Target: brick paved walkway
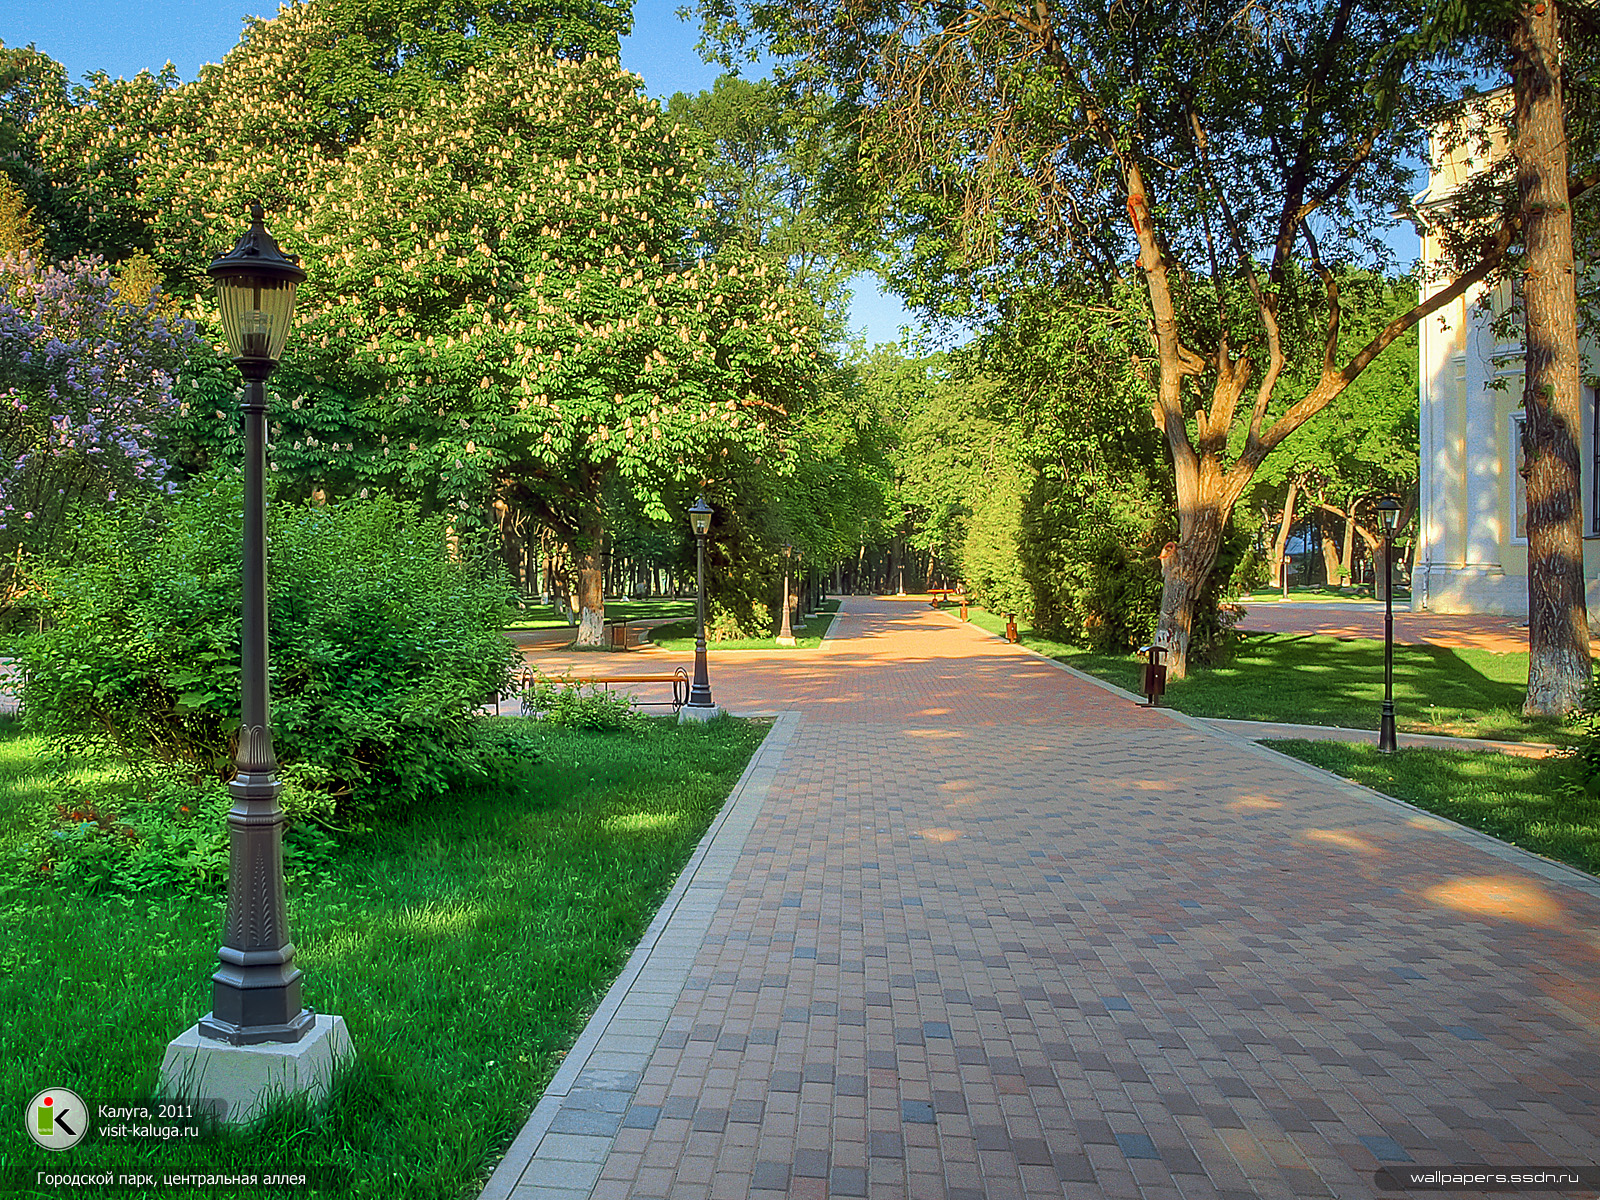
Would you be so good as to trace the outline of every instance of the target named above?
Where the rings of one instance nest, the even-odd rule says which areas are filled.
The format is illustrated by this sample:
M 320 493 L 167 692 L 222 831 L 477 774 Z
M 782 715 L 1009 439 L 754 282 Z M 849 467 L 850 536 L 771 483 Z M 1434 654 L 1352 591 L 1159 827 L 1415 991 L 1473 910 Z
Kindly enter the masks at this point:
M 1112 691 L 930 610 L 852 597 L 820 653 L 713 657 L 712 685 L 721 704 L 785 712 L 661 914 L 484 1194 L 486 1198 L 866 1196 L 965 1199 L 1051 1196 L 1171 1198 L 1373 1196 L 1379 1166 L 1593 1166 L 1600 1161 L 1600 888 L 1587 879 L 1179 717 L 1140 709 Z

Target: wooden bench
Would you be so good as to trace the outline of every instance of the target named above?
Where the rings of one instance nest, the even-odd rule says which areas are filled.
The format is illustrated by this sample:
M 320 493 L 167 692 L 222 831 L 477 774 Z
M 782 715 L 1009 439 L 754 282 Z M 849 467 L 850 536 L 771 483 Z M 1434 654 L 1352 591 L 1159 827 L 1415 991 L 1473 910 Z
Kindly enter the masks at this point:
M 680 666 L 671 674 L 565 675 L 545 677 L 552 683 L 572 685 L 608 686 L 612 684 L 641 683 L 672 684 L 672 701 L 642 701 L 632 698 L 634 705 L 670 703 L 674 714 L 688 701 L 690 682 L 686 668 Z M 535 672 L 525 670 L 516 675 L 517 692 L 523 694 L 522 713 L 528 715 L 526 693 L 538 677 Z
M 946 598 L 962 594 L 961 589 L 950 589 L 928 589 L 929 593 L 932 598 L 930 602 L 931 606 L 936 607 L 940 607 Z

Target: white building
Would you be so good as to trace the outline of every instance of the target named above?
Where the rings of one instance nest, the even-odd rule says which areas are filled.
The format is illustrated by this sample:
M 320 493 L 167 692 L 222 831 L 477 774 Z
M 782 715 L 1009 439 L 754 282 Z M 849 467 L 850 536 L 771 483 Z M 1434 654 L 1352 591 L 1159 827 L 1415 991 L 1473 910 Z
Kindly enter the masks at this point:
M 1505 285 L 1483 305 L 1488 290 L 1482 285 L 1424 319 L 1420 327 L 1420 536 L 1412 577 L 1412 608 L 1445 613 L 1484 613 L 1526 616 L 1528 609 L 1525 478 L 1519 470 L 1522 457 L 1522 346 L 1520 334 L 1502 340 L 1492 332 L 1491 312 L 1502 310 Z M 1584 384 L 1581 441 L 1585 572 L 1590 616 L 1600 615 L 1600 413 L 1600 393 Z M 1433 138 L 1429 187 L 1418 200 L 1422 211 L 1449 194 L 1489 157 L 1505 154 L 1504 135 L 1490 137 L 1488 146 L 1449 145 L 1443 130 Z M 1439 260 L 1438 239 L 1424 229 L 1421 248 L 1424 265 Z M 1600 361 L 1592 343 L 1584 342 L 1584 374 L 1589 379 Z M 1424 284 L 1424 295 L 1443 289 L 1444 280 Z M 1490 99 L 1509 102 L 1504 92 Z

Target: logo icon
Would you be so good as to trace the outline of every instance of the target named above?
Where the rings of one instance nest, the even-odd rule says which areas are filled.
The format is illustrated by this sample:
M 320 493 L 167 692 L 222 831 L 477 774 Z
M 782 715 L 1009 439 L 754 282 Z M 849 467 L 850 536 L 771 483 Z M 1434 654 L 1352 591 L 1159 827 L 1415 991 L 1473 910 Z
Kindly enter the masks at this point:
M 28 1103 L 24 1116 L 25 1127 L 35 1143 L 48 1150 L 59 1151 L 70 1149 L 83 1139 L 88 1130 L 88 1108 L 77 1094 L 65 1088 L 53 1088 L 40 1092 Z

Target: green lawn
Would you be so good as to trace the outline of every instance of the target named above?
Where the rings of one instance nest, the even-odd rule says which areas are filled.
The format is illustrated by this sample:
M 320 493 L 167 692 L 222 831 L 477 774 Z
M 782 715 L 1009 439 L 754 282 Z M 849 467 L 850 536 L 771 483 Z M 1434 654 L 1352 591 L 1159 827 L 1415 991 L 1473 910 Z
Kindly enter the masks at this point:
M 1247 633 L 1229 661 L 1217 667 L 1192 667 L 1189 679 L 1171 682 L 1162 703 L 1194 716 L 1338 726 L 1376 730 L 1383 696 L 1383 642 L 1369 639 L 1341 639 L 1317 635 Z M 1570 734 L 1557 720 L 1531 720 L 1521 715 L 1527 679 L 1527 653 L 1494 654 L 1485 650 L 1396 645 L 1394 691 L 1398 728 L 1402 731 L 1514 741 L 1569 742 Z M 1038 637 L 1027 628 L 1019 630 L 1024 645 L 1137 693 L 1142 691 L 1143 663 L 1138 657 L 1100 655 Z M 1004 619 L 982 610 L 971 610 L 973 621 L 994 633 L 1003 631 Z
M 287 1108 L 258 1130 L 187 1147 L 88 1141 L 64 1156 L 36 1149 L 21 1136 L 0 1138 L 0 1194 L 35 1196 L 34 1171 L 328 1169 L 329 1186 L 283 1194 L 456 1200 L 476 1194 L 640 935 L 765 732 L 761 724 L 734 720 L 681 726 L 658 718 L 637 733 L 595 734 L 539 726 L 541 760 L 506 787 L 460 791 L 374 835 L 343 846 L 323 879 L 290 891 L 290 918 L 308 1005 L 346 1018 L 357 1052 L 325 1116 Z M 14 1100 L 51 1085 L 69 1086 L 90 1102 L 150 1098 L 165 1044 L 207 1011 L 224 906 L 223 894 L 87 895 L 11 870 L 0 877 L 0 1012 L 0 1079 Z M 41 800 L 40 743 L 6 722 L 0 729 L 0 852 L 14 842 Z
M 608 600 L 605 605 L 605 618 L 607 622 L 667 618 L 694 617 L 694 599 L 682 599 L 658 598 L 638 601 Z M 513 610 L 506 626 L 508 630 L 519 630 L 557 628 L 575 628 L 574 624 L 565 619 L 555 607 L 534 604 L 523 610 Z
M 1578 788 L 1574 760 L 1564 758 L 1530 759 L 1497 753 L 1409 748 L 1387 755 L 1378 753 L 1374 745 L 1296 740 L 1266 742 L 1274 749 L 1519 846 L 1600 875 L 1600 801 Z
M 793 647 L 779 647 L 775 637 L 761 639 L 733 639 L 708 643 L 708 648 L 715 651 L 732 650 L 745 650 L 812 649 L 819 646 L 839 606 L 838 600 L 823 601 L 820 614 L 810 622 L 804 621 L 791 628 L 797 644 Z M 651 642 L 673 652 L 694 651 L 695 627 L 692 620 L 658 627 L 651 634 Z

